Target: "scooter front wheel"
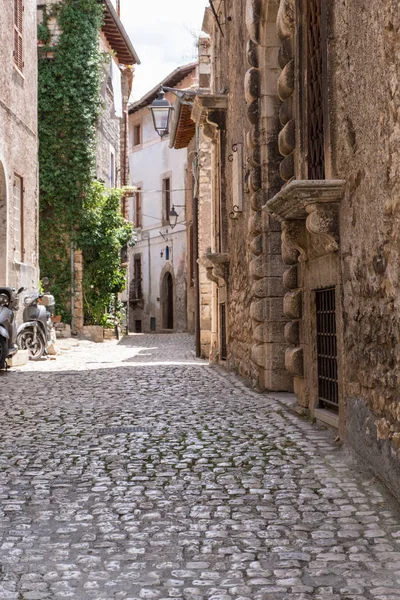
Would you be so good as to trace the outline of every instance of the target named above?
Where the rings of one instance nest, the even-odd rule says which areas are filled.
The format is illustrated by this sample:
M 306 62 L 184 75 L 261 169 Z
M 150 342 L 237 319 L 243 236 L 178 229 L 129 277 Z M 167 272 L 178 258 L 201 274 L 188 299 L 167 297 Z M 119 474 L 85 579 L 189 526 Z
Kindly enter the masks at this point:
M 41 336 L 37 334 L 35 339 L 34 332 L 31 330 L 25 330 L 18 334 L 17 339 L 17 344 L 20 349 L 24 350 L 28 350 L 30 359 L 35 360 L 39 360 L 43 355 L 45 351 L 45 346 Z
M 8 353 L 8 345 L 7 340 L 2 337 L 0 337 L 0 369 L 3 369 L 5 366 Z

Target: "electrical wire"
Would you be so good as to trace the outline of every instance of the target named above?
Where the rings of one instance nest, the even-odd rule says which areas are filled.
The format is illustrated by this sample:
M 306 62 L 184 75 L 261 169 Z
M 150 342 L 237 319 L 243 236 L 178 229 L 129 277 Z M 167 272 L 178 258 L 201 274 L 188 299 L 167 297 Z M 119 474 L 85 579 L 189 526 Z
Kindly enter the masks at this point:
M 142 189 L 138 189 L 136 190 L 131 192 L 132 195 L 135 195 L 137 193 L 148 193 L 163 192 L 166 190 L 160 189 L 156 189 L 148 190 Z M 169 190 L 171 192 L 190 191 L 191 191 L 191 188 L 179 188 L 175 189 Z

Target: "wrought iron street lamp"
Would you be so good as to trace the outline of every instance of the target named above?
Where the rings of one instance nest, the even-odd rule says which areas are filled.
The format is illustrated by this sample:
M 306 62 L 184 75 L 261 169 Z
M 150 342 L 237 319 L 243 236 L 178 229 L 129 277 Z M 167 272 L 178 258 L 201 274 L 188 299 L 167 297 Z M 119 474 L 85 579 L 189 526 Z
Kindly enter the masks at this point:
M 176 226 L 177 222 L 177 220 L 179 216 L 175 209 L 174 204 L 169 212 L 168 218 L 169 224 L 172 230 Z
M 161 89 L 158 94 L 156 98 L 149 107 L 152 114 L 153 121 L 154 127 L 160 137 L 166 136 L 169 132 L 169 127 L 171 114 L 174 109 L 173 107 L 165 97 L 165 92 Z

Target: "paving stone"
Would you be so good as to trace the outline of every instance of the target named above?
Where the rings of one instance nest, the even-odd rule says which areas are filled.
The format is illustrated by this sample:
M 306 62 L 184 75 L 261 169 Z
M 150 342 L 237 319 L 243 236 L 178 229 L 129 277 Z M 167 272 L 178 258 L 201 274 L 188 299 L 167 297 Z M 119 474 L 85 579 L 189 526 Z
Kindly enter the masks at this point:
M 73 598 L 81 600 L 172 600 L 400 600 L 400 509 L 383 489 L 334 443 L 330 433 L 288 412 L 272 395 L 254 393 L 233 375 L 194 358 L 192 337 L 185 334 L 165 335 L 134 335 L 98 346 L 84 341 L 53 361 L 33 363 L 4 375 L 1 388 L 0 451 L 0 600 L 31 600 Z

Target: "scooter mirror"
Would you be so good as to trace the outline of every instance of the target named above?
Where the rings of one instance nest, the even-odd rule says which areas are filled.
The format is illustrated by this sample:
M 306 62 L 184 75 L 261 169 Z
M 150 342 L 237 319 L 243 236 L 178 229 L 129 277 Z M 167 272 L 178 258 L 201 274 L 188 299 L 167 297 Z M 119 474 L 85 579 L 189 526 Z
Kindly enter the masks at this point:
M 49 285 L 49 278 L 47 277 L 43 277 L 42 280 L 42 285 L 45 286 Z
M 22 288 L 19 288 L 17 294 L 19 294 L 23 292 L 25 288 L 24 287 L 20 287 Z

